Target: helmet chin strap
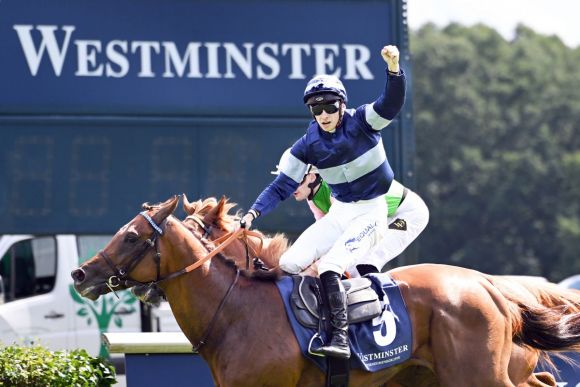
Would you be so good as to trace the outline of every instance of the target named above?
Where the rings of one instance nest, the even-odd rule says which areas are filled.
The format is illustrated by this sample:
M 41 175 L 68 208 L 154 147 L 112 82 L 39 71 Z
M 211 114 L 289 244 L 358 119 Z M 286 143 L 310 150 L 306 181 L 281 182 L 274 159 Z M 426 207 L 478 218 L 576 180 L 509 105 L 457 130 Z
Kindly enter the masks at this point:
M 344 111 L 343 107 L 344 103 L 341 99 L 340 101 L 339 116 L 339 118 L 336 127 L 337 128 L 339 127 L 342 121 L 343 117 Z

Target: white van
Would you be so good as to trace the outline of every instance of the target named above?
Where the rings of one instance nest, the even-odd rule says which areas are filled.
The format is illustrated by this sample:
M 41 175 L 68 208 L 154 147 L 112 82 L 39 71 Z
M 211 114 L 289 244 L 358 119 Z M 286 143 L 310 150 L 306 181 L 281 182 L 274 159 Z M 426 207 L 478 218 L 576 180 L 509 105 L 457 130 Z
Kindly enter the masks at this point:
M 0 237 L 0 345 L 16 344 L 21 345 L 40 344 L 52 350 L 84 348 L 92 355 L 108 356 L 107 349 L 101 342 L 101 332 L 181 331 L 169 309 L 164 306 L 162 327 L 159 318 L 151 318 L 151 313 L 143 312 L 148 310 L 128 291 L 117 292 L 118 297 L 111 293 L 101 297 L 94 302 L 82 297 L 74 290 L 70 272 L 92 256 L 110 240 L 110 236 L 92 235 L 5 235 Z

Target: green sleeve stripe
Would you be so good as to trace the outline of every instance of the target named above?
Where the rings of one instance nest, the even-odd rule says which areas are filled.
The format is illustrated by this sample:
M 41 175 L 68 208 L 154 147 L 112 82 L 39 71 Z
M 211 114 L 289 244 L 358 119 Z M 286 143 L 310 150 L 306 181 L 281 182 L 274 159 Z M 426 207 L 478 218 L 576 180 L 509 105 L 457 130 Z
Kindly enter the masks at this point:
M 388 217 L 392 217 L 395 213 L 399 206 L 401 202 L 403 194 L 405 188 L 402 184 L 395 180 L 393 180 L 389 189 L 385 196 L 386 201 L 388 206 Z
M 330 196 L 331 198 L 331 192 L 329 187 L 325 181 L 323 181 L 319 189 L 313 198 L 313 202 L 317 208 L 321 210 L 324 214 L 328 213 L 330 208 L 331 204 Z

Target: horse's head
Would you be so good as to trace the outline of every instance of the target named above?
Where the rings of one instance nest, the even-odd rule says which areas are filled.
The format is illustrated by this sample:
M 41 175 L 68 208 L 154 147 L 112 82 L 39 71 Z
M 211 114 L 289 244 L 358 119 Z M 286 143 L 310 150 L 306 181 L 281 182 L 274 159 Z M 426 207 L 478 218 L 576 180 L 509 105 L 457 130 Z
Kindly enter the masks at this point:
M 149 206 L 118 231 L 104 249 L 71 273 L 75 288 L 79 294 L 90 299 L 95 300 L 101 295 L 112 291 L 125 289 L 137 284 L 143 284 L 159 280 L 161 269 L 160 254 L 158 240 L 163 234 L 169 217 L 175 210 L 179 200 L 177 195 L 165 202 L 154 206 Z M 148 260 L 148 264 L 140 264 L 146 260 Z

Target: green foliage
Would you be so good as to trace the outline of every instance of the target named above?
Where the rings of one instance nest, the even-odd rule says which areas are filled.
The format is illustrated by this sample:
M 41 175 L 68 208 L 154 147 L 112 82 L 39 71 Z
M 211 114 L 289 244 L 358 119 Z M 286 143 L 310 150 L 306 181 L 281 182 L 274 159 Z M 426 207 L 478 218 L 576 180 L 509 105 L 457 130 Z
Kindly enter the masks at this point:
M 419 240 L 420 260 L 455 264 L 497 274 L 541 275 L 555 281 L 580 272 L 580 150 L 580 72 L 579 68 L 580 50 L 567 47 L 557 38 L 540 35 L 525 26 L 519 26 L 514 41 L 507 41 L 492 29 L 482 25 L 468 27 L 452 24 L 443 29 L 428 24 L 410 36 L 413 57 L 413 79 L 417 156 L 418 191 L 426 200 L 431 212 L 430 224 Z
M 116 383 L 114 367 L 101 358 L 90 357 L 85 350 L 63 351 L 52 352 L 40 346 L 29 347 L 9 346 L 0 349 L 0 385 L 11 386 L 51 386 L 56 387 L 63 386 L 109 386 Z

